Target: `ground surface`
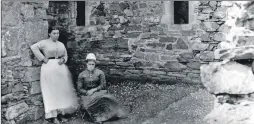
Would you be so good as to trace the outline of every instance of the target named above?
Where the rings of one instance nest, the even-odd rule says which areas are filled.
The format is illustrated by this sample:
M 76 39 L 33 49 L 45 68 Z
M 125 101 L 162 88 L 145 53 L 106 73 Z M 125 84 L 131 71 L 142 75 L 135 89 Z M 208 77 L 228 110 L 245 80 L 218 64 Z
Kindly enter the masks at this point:
M 164 84 L 148 84 L 150 83 L 143 84 L 136 82 L 131 81 L 127 81 L 120 84 L 109 87 L 109 91 L 115 96 L 117 97 L 130 113 L 128 118 L 110 122 L 106 122 L 103 124 L 203 124 L 202 119 L 212 110 L 213 104 L 213 97 L 206 91 L 196 86 L 192 86 L 181 84 L 168 85 Z M 81 115 L 77 111 L 77 114 L 69 120 L 66 124 L 93 124 L 81 119 Z M 43 120 L 39 120 L 32 124 L 41 124 Z

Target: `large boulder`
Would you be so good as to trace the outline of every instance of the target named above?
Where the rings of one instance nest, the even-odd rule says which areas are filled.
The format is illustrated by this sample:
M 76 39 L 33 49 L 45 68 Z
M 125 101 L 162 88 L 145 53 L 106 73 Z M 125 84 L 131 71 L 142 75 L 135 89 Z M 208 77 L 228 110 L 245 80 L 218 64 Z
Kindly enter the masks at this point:
M 244 102 L 243 103 L 236 105 L 228 104 L 226 103 L 221 105 L 217 107 L 209 114 L 204 118 L 204 120 L 206 123 L 207 124 L 253 124 L 254 122 L 254 103 L 248 102 L 250 103 Z
M 251 68 L 245 65 L 240 64 L 236 62 L 214 62 L 216 63 L 211 63 L 208 65 L 202 65 L 200 69 L 201 69 L 201 79 L 203 84 L 207 89 L 210 93 L 215 94 L 223 93 L 234 94 L 249 94 L 254 92 L 254 76 L 251 70 Z
M 214 54 L 215 58 L 215 59 L 219 59 L 223 60 L 227 59 L 231 60 L 230 59 L 238 60 L 243 59 L 254 59 L 254 46 L 245 46 L 243 47 L 238 47 L 230 49 L 219 49 L 215 50 Z

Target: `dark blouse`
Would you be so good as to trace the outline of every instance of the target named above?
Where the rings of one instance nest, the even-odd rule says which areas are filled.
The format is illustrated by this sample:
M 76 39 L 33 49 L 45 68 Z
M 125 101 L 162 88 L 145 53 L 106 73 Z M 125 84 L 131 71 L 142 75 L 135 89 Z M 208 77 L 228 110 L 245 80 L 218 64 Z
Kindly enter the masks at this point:
M 79 92 L 82 88 L 82 90 L 86 90 L 86 91 L 91 89 L 93 88 L 97 88 L 99 90 L 103 89 L 105 87 L 106 83 L 105 76 L 104 72 L 99 69 L 95 68 L 92 72 L 88 71 L 87 69 L 80 73 L 78 79 L 78 83 L 77 81 L 78 88 L 77 88 Z

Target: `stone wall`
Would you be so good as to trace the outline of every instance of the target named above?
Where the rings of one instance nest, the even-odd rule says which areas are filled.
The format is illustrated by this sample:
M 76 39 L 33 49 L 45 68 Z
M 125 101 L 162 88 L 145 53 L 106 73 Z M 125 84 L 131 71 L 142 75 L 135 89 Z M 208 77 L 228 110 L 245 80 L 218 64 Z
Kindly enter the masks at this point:
M 43 39 L 47 38 L 48 26 L 46 10 L 48 7 L 48 2 L 34 2 L 2 1 L 2 55 L 2 63 L 1 70 L 2 68 L 1 83 L 1 119 L 3 124 L 16 124 L 27 123 L 27 121 L 31 121 L 36 120 L 43 117 L 44 113 L 42 98 L 39 81 L 40 65 L 42 64 L 33 56 L 29 46 Z
M 213 52 L 216 48 L 219 42 L 225 40 L 225 37 L 223 33 L 228 28 L 224 25 L 226 12 L 225 9 L 221 7 L 221 2 L 214 1 L 194 2 L 190 2 L 190 7 L 193 3 L 195 9 L 191 10 L 190 15 L 197 17 L 192 24 L 187 25 L 188 29 L 183 26 L 175 26 L 181 28 L 171 28 L 175 27 L 165 22 L 165 13 L 169 10 L 165 5 L 166 1 L 148 1 L 144 2 L 140 1 L 122 2 L 112 2 L 102 3 L 98 2 L 86 2 L 86 19 L 90 20 L 88 25 L 84 26 L 76 26 L 74 22 L 70 26 L 70 30 L 75 36 L 75 40 L 69 40 L 67 44 L 68 50 L 70 57 L 68 63 L 75 78 L 85 67 L 85 57 L 88 52 L 95 52 L 98 58 L 98 67 L 106 71 L 107 77 L 135 79 L 150 79 L 164 81 L 179 82 L 200 83 L 200 65 L 215 61 Z M 73 1 L 71 8 L 72 17 L 75 17 L 75 4 Z
M 227 18 L 225 25 L 230 29 L 222 33 L 226 34 L 226 40 L 218 45 L 218 47 L 214 53 L 216 59 L 220 59 L 220 62 L 212 62 L 208 65 L 201 65 L 201 76 L 202 82 L 204 86 L 215 98 L 214 103 L 214 107 L 212 111 L 204 118 L 205 124 L 215 124 L 213 123 L 224 124 L 228 123 L 237 124 L 247 124 L 254 123 L 254 117 L 253 119 L 254 111 L 254 84 L 253 86 L 254 78 L 254 45 L 253 41 L 254 33 L 253 27 L 254 13 L 254 1 L 222 1 L 222 6 L 228 11 Z
M 63 42 L 66 46 L 67 45 L 67 41 L 70 40 L 71 36 L 70 38 L 71 35 L 69 31 L 69 25 L 71 25 L 72 20 L 71 22 L 70 11 L 70 6 L 68 1 L 49 1 L 49 6 L 47 10 L 47 17 L 49 25 L 50 26 L 58 26 L 60 28 L 60 32 L 59 41 Z
M 62 33 L 59 40 L 65 43 L 68 49 L 69 59 L 68 63 L 75 80 L 78 75 L 85 67 L 85 57 L 88 52 L 94 52 L 98 57 L 98 66 L 106 73 L 108 78 L 112 77 L 117 78 L 139 79 L 144 80 L 149 79 L 164 81 L 179 82 L 200 83 L 200 65 L 215 61 L 213 52 L 217 47 L 218 43 L 225 40 L 225 33 L 228 28 L 224 25 L 226 12 L 221 6 L 221 2 L 211 1 L 198 2 L 197 9 L 192 13 L 197 15 L 197 19 L 193 23 L 188 25 L 190 29 L 180 28 L 174 28 L 163 21 L 166 9 L 163 1 L 156 1 L 142 2 L 138 1 L 124 2 L 110 2 L 102 4 L 98 2 L 87 2 L 86 15 L 86 26 L 76 26 L 76 7 L 75 2 L 20 2 L 2 1 L 2 54 L 1 97 L 2 109 L 1 113 L 2 123 L 21 123 L 36 120 L 43 117 L 44 113 L 42 99 L 39 82 L 40 68 L 41 63 L 31 53 L 29 46 L 38 41 L 47 38 L 47 34 L 48 25 L 59 25 Z M 246 25 L 252 26 L 250 22 Z

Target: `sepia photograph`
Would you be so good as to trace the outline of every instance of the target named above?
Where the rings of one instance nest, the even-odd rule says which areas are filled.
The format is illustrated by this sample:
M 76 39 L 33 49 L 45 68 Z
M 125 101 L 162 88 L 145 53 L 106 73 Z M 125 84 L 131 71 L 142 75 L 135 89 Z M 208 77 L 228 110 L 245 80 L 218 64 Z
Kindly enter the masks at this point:
M 76 0 L 1 0 L 1 124 L 254 124 L 254 1 L 189 1 L 155 0 Z

